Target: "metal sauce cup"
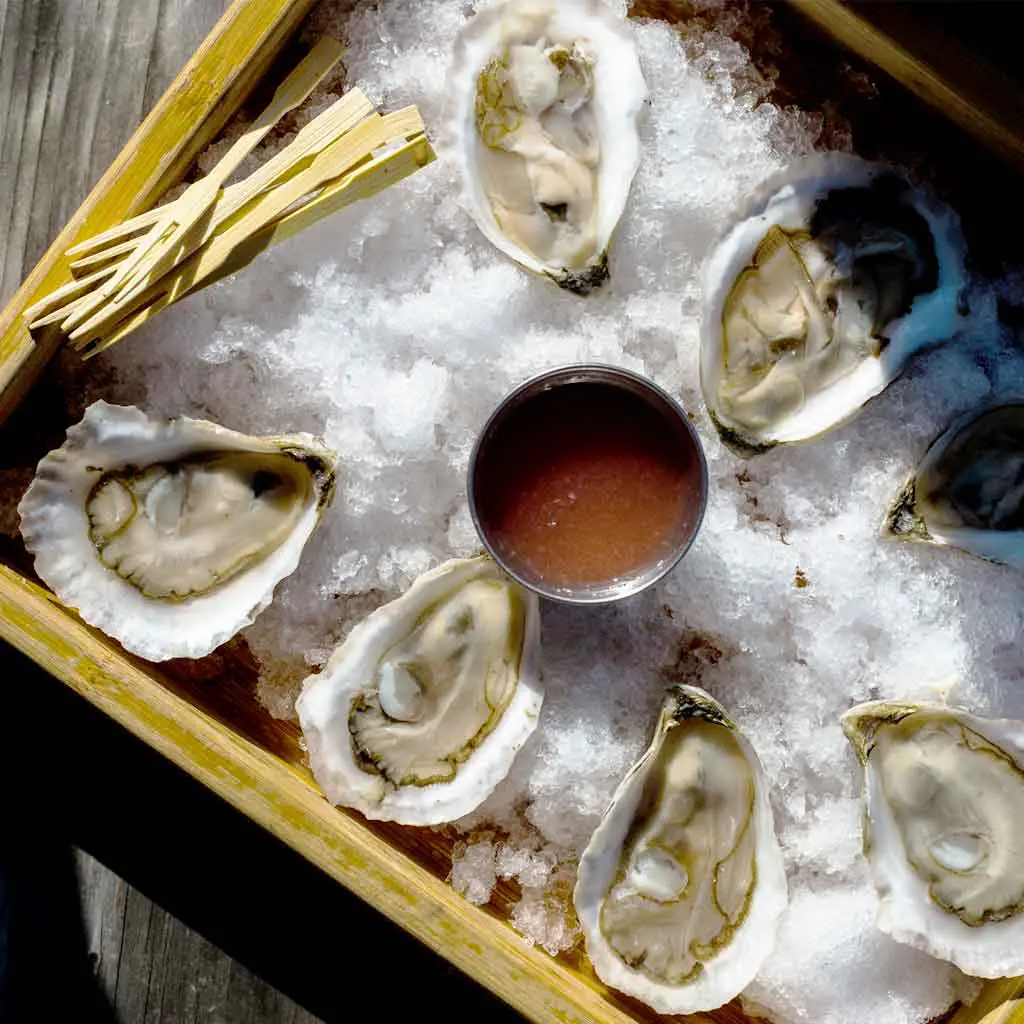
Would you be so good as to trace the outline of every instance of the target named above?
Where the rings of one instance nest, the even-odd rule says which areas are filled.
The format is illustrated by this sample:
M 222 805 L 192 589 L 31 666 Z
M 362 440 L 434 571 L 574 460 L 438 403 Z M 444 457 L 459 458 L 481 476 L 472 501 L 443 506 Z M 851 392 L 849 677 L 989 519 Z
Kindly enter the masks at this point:
M 606 603 L 634 595 L 664 577 L 686 553 L 700 528 L 707 500 L 707 467 L 700 440 L 681 406 L 654 383 L 631 371 L 604 364 L 576 364 L 549 370 L 521 384 L 502 401 L 485 423 L 471 455 L 468 477 L 468 501 L 474 524 L 488 552 L 503 570 L 527 588 L 550 600 L 581 605 Z M 657 551 L 641 562 L 600 579 L 588 577 L 585 582 L 570 582 L 537 568 L 498 521 L 505 494 L 516 474 L 507 472 L 513 464 L 543 471 L 555 455 L 563 410 L 567 424 L 584 408 L 592 423 L 601 423 L 601 401 L 606 402 L 610 418 L 629 408 L 638 410 L 634 419 L 651 437 L 651 447 L 671 454 L 682 476 L 676 501 L 681 511 L 659 542 Z M 551 444 L 521 428 L 535 414 L 551 427 Z M 643 488 L 643 475 L 629 482 L 630 487 Z

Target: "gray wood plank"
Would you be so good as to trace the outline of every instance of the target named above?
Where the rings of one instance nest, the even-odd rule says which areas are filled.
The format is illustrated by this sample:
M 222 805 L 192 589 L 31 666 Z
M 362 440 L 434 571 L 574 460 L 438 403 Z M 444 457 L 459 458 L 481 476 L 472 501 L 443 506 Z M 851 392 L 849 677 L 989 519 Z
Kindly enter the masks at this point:
M 227 6 L 225 0 L 0 0 L 0 304 L 6 301 Z M 123 1024 L 316 1024 L 316 1019 L 82 851 L 76 857 L 87 943 L 96 978 Z
M 82 850 L 76 853 L 88 951 L 97 978 L 119 1021 L 129 1024 L 318 1024 L 319 1020 L 141 894 Z

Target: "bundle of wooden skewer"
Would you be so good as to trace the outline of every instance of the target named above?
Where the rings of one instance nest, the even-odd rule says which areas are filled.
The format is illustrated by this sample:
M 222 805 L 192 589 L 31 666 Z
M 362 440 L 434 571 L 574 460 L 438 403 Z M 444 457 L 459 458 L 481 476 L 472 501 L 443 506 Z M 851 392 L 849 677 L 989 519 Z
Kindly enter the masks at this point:
M 382 190 L 435 159 L 420 116 L 415 106 L 381 116 L 361 91 L 352 89 L 302 128 L 286 147 L 240 182 L 226 184 L 236 170 L 285 114 L 301 105 L 342 56 L 342 46 L 333 39 L 322 39 L 275 93 L 269 105 L 228 150 L 207 175 L 188 187 L 178 198 L 75 245 L 67 251 L 74 279 L 27 309 L 24 315 L 32 331 L 56 324 L 69 342 L 86 358 L 114 344 L 168 305 L 241 268 L 267 247 L 278 243 L 332 212 Z

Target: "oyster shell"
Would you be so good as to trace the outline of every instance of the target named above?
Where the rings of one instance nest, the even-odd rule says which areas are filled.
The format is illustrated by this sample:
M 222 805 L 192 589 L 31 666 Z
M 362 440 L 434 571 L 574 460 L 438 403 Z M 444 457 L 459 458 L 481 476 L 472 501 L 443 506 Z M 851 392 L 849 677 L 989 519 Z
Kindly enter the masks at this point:
M 725 440 L 746 451 L 812 439 L 855 417 L 863 405 L 897 377 L 915 351 L 949 339 L 959 327 L 966 280 L 963 241 L 956 216 L 892 171 L 840 153 L 799 164 L 771 186 L 775 191 L 727 234 L 712 254 L 705 269 L 705 308 L 702 329 L 700 375 L 706 405 Z
M 205 655 L 246 626 L 269 604 L 276 584 L 295 569 L 304 546 L 334 493 L 335 457 L 305 434 L 257 439 L 199 419 L 152 420 L 136 407 L 122 407 L 99 401 L 88 407 L 82 421 L 68 430 L 66 443 L 40 460 L 35 477 L 19 504 L 22 534 L 42 580 L 86 621 L 119 641 L 128 650 L 152 661 Z
M 517 752 L 535 728 L 543 697 L 537 666 L 539 651 L 539 600 L 502 574 L 487 556 L 466 560 L 452 560 L 419 577 L 404 595 L 374 611 L 336 650 L 321 673 L 306 678 L 296 707 L 316 779 L 332 803 L 359 809 L 366 817 L 419 825 L 441 824 L 464 816 L 482 802 L 508 772 Z
M 941 704 L 878 701 L 856 706 L 843 716 L 842 727 L 864 765 L 866 806 L 864 844 L 880 897 L 878 926 L 894 938 L 953 963 L 969 974 L 988 978 L 1024 974 L 1024 722 L 985 719 Z
M 928 449 L 911 480 L 906 484 L 887 515 L 887 529 L 899 538 L 957 547 L 991 561 L 1024 569 L 1024 404 L 1007 404 L 959 417 Z
M 674 686 L 668 691 L 652 743 L 620 785 L 581 858 L 574 900 L 594 969 L 607 984 L 640 999 L 662 1013 L 688 1013 L 716 1008 L 734 998 L 752 979 L 775 944 L 778 920 L 787 903 L 786 879 L 761 766 L 748 740 L 739 732 L 716 701 L 698 687 Z
M 548 276 L 570 291 L 586 294 L 607 278 L 607 250 L 614 229 L 622 213 L 639 160 L 638 115 L 648 95 L 629 28 L 598 0 L 512 0 L 477 14 L 460 33 L 447 82 L 446 143 L 462 181 L 464 204 L 488 240 L 529 270 Z

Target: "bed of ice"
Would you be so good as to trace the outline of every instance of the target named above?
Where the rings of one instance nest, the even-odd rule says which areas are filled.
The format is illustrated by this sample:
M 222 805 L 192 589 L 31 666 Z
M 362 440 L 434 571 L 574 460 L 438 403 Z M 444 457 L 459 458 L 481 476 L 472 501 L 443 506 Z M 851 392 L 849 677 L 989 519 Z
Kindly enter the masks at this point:
M 1024 715 L 1024 576 L 961 554 L 881 539 L 883 511 L 933 436 L 956 414 L 996 395 L 1024 395 L 1024 357 L 996 328 L 991 287 L 977 283 L 973 326 L 956 342 L 920 360 L 855 422 L 811 446 L 779 449 L 745 462 L 722 447 L 704 412 L 697 385 L 699 270 L 709 246 L 755 187 L 815 145 L 815 119 L 768 104 L 741 46 L 715 31 L 685 45 L 665 23 L 637 22 L 633 27 L 652 99 L 643 125 L 644 159 L 611 253 L 611 285 L 584 300 L 528 275 L 487 244 L 458 203 L 456 183 L 443 159 L 375 199 L 344 211 L 229 280 L 176 307 L 101 358 L 100 395 L 160 414 L 204 416 L 249 433 L 312 430 L 342 454 L 339 494 L 295 573 L 245 637 L 264 665 L 259 696 L 276 716 L 290 716 L 300 681 L 361 616 L 442 559 L 478 550 L 464 496 L 464 473 L 474 435 L 496 402 L 524 377 L 563 362 L 597 359 L 639 370 L 681 398 L 705 441 L 712 485 L 705 526 L 689 556 L 660 586 L 629 602 L 594 610 L 545 606 L 543 624 L 546 702 L 538 730 L 495 795 L 461 829 L 450 882 L 470 900 L 486 903 L 497 877 L 517 877 L 523 893 L 513 921 L 527 938 L 556 953 L 578 940 L 566 906 L 577 857 L 622 775 L 644 747 L 667 679 L 698 682 L 729 707 L 765 762 L 789 874 L 792 899 L 777 948 L 745 996 L 780 1022 L 920 1024 L 946 1008 L 965 983 L 951 967 L 889 940 L 873 927 L 875 897 L 860 850 L 859 772 L 838 725 L 839 713 L 864 698 L 934 696 L 938 687 L 977 711 Z M 383 0 L 348 13 L 321 11 L 321 25 L 344 24 L 348 78 L 386 109 L 416 102 L 429 125 L 439 124 L 447 53 L 474 5 L 458 0 Z

